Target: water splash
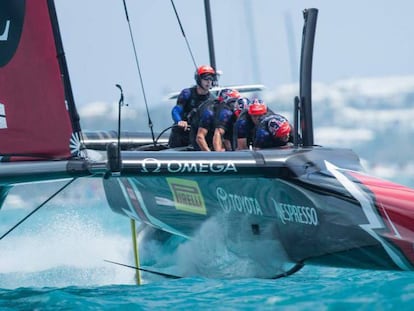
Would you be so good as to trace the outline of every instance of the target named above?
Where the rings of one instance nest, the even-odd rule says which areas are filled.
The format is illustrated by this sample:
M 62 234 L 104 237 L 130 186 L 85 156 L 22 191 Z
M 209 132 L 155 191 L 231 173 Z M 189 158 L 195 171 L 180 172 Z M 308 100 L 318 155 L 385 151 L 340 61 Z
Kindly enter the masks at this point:
M 235 231 L 234 224 L 221 218 L 211 218 L 205 222 L 193 239 L 188 240 L 170 235 L 164 235 L 161 239 L 158 232 L 153 232 L 144 238 L 141 244 L 141 252 L 144 264 L 150 264 L 157 268 L 162 268 L 164 272 L 184 276 L 197 276 L 219 278 L 258 277 L 270 278 L 286 270 L 287 258 L 283 248 L 277 240 L 265 239 L 261 236 L 252 234 L 250 225 L 237 223 L 238 234 L 231 234 Z M 247 228 L 241 233 L 240 228 Z M 154 240 L 154 235 L 158 236 Z
M 0 288 L 60 286 L 69 286 L 73 285 L 82 286 L 116 284 L 134 284 L 134 277 L 135 271 L 106 263 L 105 259 L 132 264 L 133 261 L 129 220 L 113 213 L 107 205 L 95 200 L 91 201 L 86 198 L 82 198 L 80 205 L 77 200 L 58 200 L 47 206 L 34 215 L 1 241 L 0 264 Z M 24 215 L 29 213 L 30 209 L 21 206 L 21 200 L 13 200 L 12 202 L 20 202 L 17 207 L 13 206 L 1 212 L 8 217 L 2 217 L 0 227 L 4 229 L 8 228 Z M 83 188 L 83 192 L 90 190 Z

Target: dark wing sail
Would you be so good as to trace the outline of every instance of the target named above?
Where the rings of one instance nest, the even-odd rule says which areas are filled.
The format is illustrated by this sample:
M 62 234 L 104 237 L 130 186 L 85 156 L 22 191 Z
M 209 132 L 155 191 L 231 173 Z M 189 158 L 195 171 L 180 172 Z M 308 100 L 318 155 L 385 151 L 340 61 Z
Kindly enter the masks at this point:
M 55 17 L 53 1 L 45 1 L 5 0 L 0 2 L 0 156 L 2 161 L 48 159 L 66 159 L 71 157 L 70 142 L 73 132 L 73 125 L 68 111 L 62 72 L 58 57 L 60 52 L 55 43 L 61 41 L 55 38 L 51 17 Z

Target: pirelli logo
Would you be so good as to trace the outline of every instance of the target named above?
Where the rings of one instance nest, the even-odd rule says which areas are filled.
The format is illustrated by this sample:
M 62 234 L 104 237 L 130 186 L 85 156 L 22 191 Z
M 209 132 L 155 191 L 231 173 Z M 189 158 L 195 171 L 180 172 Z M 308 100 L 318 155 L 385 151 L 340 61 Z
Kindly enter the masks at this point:
M 172 193 L 176 209 L 194 213 L 206 215 L 207 211 L 205 205 L 204 200 L 198 185 L 196 181 L 174 178 L 167 178 L 167 183 L 168 183 Z

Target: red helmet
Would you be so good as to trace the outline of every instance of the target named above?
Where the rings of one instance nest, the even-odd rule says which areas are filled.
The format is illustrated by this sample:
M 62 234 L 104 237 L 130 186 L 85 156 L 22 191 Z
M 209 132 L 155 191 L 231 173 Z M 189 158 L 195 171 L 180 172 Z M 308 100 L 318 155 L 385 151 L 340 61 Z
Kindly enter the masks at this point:
M 240 94 L 237 90 L 233 89 L 229 89 L 225 88 L 220 91 L 218 96 L 218 100 L 220 103 L 224 102 L 228 102 L 235 101 L 242 96 Z
M 249 106 L 249 107 L 248 111 L 249 115 L 263 115 L 267 113 L 267 107 L 265 103 L 263 101 L 255 99 Z
M 203 65 L 199 67 L 198 67 L 195 73 L 195 78 L 196 82 L 200 87 L 201 85 L 201 79 L 207 77 L 211 77 L 212 82 L 213 80 L 213 85 L 217 80 L 215 69 L 208 65 Z
M 203 74 L 208 74 L 215 75 L 216 73 L 214 69 L 211 66 L 207 65 L 203 65 L 197 68 L 197 75 L 200 76 L 205 75 Z
M 276 138 L 287 138 L 291 131 L 291 128 L 289 122 L 285 119 L 281 120 L 280 118 L 273 118 L 268 121 L 268 129 L 271 134 Z

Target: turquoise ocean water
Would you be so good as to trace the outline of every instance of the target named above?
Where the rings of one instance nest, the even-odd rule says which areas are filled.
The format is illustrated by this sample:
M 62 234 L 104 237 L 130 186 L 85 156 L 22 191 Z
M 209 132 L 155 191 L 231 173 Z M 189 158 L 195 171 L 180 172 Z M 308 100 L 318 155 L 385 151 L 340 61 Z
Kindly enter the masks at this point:
M 187 245 L 181 249 L 179 254 L 159 249 L 156 245 L 141 245 L 140 251 L 141 265 L 155 270 L 181 275 L 182 271 L 197 271 L 199 276 L 173 280 L 142 272 L 142 286 L 135 285 L 135 270 L 110 263 L 106 260 L 133 265 L 132 247 L 129 220 L 112 212 L 106 204 L 100 184 L 96 182 L 88 183 L 77 182 L 42 208 L 0 241 L 0 310 L 118 310 L 186 310 L 191 308 L 217 310 L 412 310 L 414 303 L 414 272 L 374 271 L 306 266 L 294 275 L 281 279 L 273 280 L 237 277 L 239 273 L 243 274 L 250 265 L 245 260 L 223 251 L 217 244 L 213 233 L 210 237 L 212 244 L 203 249 L 196 245 Z M 60 184 L 52 184 L 19 187 L 13 190 L 0 213 L 0 236 L 56 190 Z M 198 258 L 196 262 L 187 260 L 191 257 Z M 213 244 L 215 251 L 209 254 Z

